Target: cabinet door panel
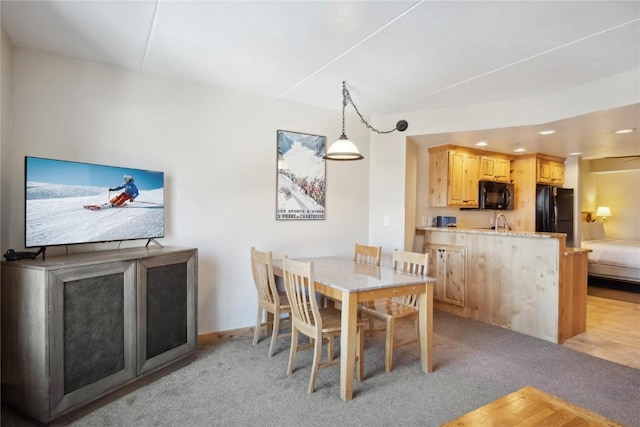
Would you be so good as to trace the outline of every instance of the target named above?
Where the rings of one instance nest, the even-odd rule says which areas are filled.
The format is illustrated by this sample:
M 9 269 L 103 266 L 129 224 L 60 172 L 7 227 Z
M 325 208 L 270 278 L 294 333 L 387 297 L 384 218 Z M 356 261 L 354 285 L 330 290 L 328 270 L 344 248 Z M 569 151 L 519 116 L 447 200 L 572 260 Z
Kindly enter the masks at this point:
M 449 165 L 449 204 L 464 204 L 466 200 L 466 184 L 465 161 L 465 155 L 460 153 L 453 152 L 450 154 Z
M 453 206 L 477 206 L 478 181 L 479 175 L 479 156 L 470 154 L 460 151 L 451 151 L 449 154 L 449 170 L 448 183 L 449 187 L 448 196 L 448 205 Z
M 195 352 L 197 331 L 196 318 L 197 303 L 196 256 L 194 252 L 182 253 L 143 259 L 139 261 L 137 294 L 138 300 L 138 370 L 140 374 L 160 367 L 183 355 Z
M 538 169 L 537 182 L 542 183 L 550 183 L 551 181 L 551 172 L 550 165 L 548 161 L 540 160 L 538 160 Z
M 466 206 L 478 206 L 478 179 L 479 161 L 479 157 L 475 155 L 467 155 L 465 159 L 465 168 L 464 172 L 465 186 L 465 193 L 464 202 Z
M 48 277 L 51 286 L 50 307 L 52 325 L 50 330 L 51 350 L 51 415 L 55 414 L 97 395 L 135 376 L 135 320 L 133 299 L 135 295 L 135 263 L 131 261 L 109 263 L 97 266 L 69 268 L 50 272 Z
M 511 173 L 511 161 L 507 159 L 496 159 L 496 180 L 502 182 L 509 182 Z
M 550 162 L 550 180 L 552 184 L 557 185 L 563 185 L 564 181 L 564 164 L 556 162 Z
M 124 369 L 124 286 L 122 274 L 112 274 L 103 276 L 66 282 L 64 286 L 64 394 L 72 392 Z
M 493 180 L 497 174 L 496 171 L 496 159 L 492 158 L 493 157 L 482 156 L 480 160 L 480 179 L 487 180 Z
M 187 343 L 187 263 L 178 263 L 169 265 L 154 267 L 147 269 L 147 310 L 146 317 L 147 321 L 146 354 L 147 358 L 151 358 L 171 349 Z
M 448 247 L 445 252 L 446 260 L 446 281 L 445 294 L 442 300 L 461 307 L 465 306 L 466 276 L 466 247 Z
M 434 297 L 436 300 L 440 300 L 442 295 L 444 294 L 442 289 L 444 285 L 444 277 L 439 277 L 439 266 L 441 262 L 439 258 L 440 258 L 441 252 L 440 246 L 426 243 L 428 244 L 424 244 L 424 252 L 428 254 L 428 259 L 429 263 L 428 268 L 428 275 L 436 278 L 436 282 L 434 285 Z
M 465 303 L 466 287 L 466 247 L 438 244 L 425 243 L 424 247 L 425 253 L 429 253 L 429 275 L 436 278 L 436 283 L 434 287 L 434 299 L 454 305 L 464 307 Z
M 502 158 L 486 156 L 481 156 L 480 161 L 480 167 L 479 176 L 481 180 L 486 180 L 502 182 L 509 182 L 510 178 L 510 160 Z

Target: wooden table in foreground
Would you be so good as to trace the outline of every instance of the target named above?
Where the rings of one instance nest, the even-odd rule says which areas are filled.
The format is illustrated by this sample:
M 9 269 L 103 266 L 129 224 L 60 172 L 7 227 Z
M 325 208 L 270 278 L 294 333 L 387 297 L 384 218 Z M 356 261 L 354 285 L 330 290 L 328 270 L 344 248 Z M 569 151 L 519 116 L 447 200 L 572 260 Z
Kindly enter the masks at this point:
M 531 386 L 527 386 L 468 413 L 443 425 L 442 427 L 485 426 L 517 426 L 521 427 L 534 426 L 544 426 L 568 427 L 577 426 L 612 426 L 621 427 L 623 426 L 598 414 L 572 404 L 552 395 Z
M 352 400 L 355 362 L 357 305 L 361 302 L 410 294 L 419 294 L 419 336 L 422 371 L 428 373 L 433 371 L 432 353 L 433 343 L 433 284 L 436 278 L 400 273 L 390 268 L 357 264 L 352 260 L 335 257 L 297 258 L 296 261 L 313 261 L 315 286 L 317 292 L 341 302 L 342 319 L 341 324 L 340 389 L 341 399 Z M 273 265 L 275 275 L 283 277 L 282 260 L 274 260 Z

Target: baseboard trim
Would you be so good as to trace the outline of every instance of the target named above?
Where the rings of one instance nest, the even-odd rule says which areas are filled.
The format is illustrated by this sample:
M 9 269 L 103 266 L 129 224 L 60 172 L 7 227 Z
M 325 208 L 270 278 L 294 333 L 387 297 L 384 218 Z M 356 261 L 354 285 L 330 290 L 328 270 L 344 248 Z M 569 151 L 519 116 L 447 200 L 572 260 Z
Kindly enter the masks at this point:
M 233 338 L 239 336 L 244 336 L 253 337 L 254 335 L 255 327 L 247 327 L 243 328 L 230 330 L 214 332 L 202 334 L 199 334 L 197 338 L 198 344 L 201 345 L 212 344 L 219 341 L 228 339 Z
M 251 327 L 248 327 L 223 331 L 213 332 L 201 334 L 197 335 L 197 341 L 199 345 L 205 345 L 212 344 L 219 341 L 229 339 L 240 336 L 245 336 L 253 338 L 255 329 L 255 326 Z M 262 323 L 261 327 L 266 327 L 267 329 L 262 332 L 270 336 L 271 332 L 272 322 L 269 321 Z M 284 318 L 280 320 L 281 326 L 288 326 L 288 319 Z M 281 333 L 279 336 L 286 336 Z

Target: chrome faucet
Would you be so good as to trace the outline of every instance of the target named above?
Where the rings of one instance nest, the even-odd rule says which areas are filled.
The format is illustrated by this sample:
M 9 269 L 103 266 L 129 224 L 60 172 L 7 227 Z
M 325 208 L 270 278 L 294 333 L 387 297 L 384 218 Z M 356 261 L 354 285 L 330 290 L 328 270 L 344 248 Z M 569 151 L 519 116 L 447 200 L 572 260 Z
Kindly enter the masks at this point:
M 503 225 L 505 232 L 509 230 L 509 228 L 505 214 L 501 213 L 500 213 L 496 215 L 495 222 L 495 230 L 497 233 L 499 226 L 499 219 L 501 216 L 504 220 Z

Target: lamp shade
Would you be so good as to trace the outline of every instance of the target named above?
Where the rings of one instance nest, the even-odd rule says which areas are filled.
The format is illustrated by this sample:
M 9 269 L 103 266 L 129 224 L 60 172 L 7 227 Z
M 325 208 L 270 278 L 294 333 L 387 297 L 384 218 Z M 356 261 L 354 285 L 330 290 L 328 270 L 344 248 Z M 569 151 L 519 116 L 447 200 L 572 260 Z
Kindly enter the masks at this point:
M 604 218 L 612 216 L 610 208 L 606 206 L 599 206 L 597 209 L 596 213 L 596 217 L 604 217 Z
M 359 160 L 364 158 L 359 152 L 357 146 L 348 139 L 344 133 L 343 133 L 338 140 L 331 145 L 327 151 L 325 156 L 323 156 L 324 159 L 349 161 L 350 160 Z

